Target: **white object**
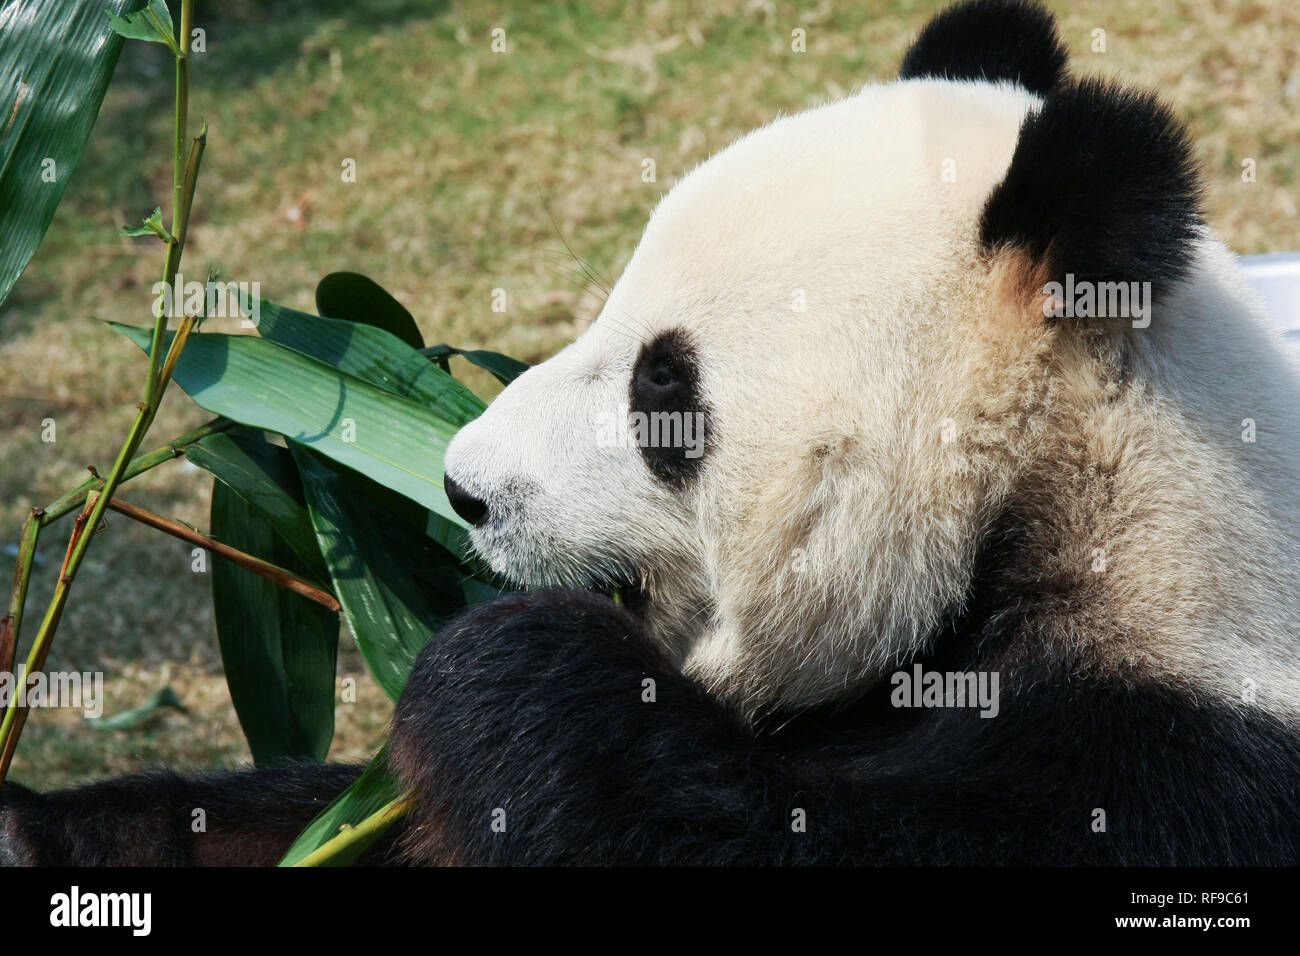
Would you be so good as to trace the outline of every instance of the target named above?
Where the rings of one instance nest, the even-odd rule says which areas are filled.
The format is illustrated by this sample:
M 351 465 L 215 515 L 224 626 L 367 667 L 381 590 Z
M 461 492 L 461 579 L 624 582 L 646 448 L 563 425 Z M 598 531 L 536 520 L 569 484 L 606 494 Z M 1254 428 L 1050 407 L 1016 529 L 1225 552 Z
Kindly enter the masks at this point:
M 1240 264 L 1247 281 L 1267 307 L 1269 315 L 1281 329 L 1286 343 L 1300 356 L 1300 252 L 1285 252 L 1240 257 Z

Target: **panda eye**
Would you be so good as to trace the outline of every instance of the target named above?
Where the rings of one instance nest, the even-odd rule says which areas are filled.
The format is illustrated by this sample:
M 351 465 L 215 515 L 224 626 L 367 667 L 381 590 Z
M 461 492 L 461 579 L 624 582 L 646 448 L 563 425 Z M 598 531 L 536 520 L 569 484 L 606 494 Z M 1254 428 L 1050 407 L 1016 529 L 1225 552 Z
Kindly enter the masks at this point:
M 672 330 L 660 334 L 642 347 L 631 378 L 629 411 L 633 419 L 628 423 L 643 440 L 638 442 L 640 452 L 651 472 L 667 485 L 681 486 L 698 467 L 709 445 L 707 431 L 707 410 L 701 394 L 699 357 L 688 335 L 682 330 Z
M 659 388 L 666 388 L 671 387 L 677 384 L 679 380 L 672 370 L 665 366 L 660 365 L 651 369 L 648 374 L 650 383 Z

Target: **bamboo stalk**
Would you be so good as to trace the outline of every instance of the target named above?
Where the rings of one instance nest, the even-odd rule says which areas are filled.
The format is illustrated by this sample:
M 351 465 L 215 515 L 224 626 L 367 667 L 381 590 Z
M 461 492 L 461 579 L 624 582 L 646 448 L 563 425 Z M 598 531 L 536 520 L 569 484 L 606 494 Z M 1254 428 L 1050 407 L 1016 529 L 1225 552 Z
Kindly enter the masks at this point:
M 8 613 L 0 622 L 0 673 L 12 673 L 16 651 L 16 632 L 14 616 Z
M 190 35 L 193 19 L 193 0 L 182 0 L 179 46 L 175 66 L 175 96 L 173 152 L 173 190 L 172 219 L 162 279 L 165 286 L 172 286 L 179 268 L 183 250 L 178 238 L 178 226 L 187 225 L 189 206 L 184 194 L 186 183 L 185 168 L 186 164 L 185 143 L 188 119 L 189 69 Z M 151 406 L 159 396 L 158 382 L 162 366 L 162 344 L 166 330 L 168 317 L 165 312 L 156 318 L 150 347 L 148 372 L 142 405 Z
M 316 867 L 325 864 L 336 855 L 367 838 L 381 833 L 412 810 L 415 804 L 414 796 L 409 794 L 392 801 L 353 827 L 344 825 L 339 833 L 293 865 L 295 867 Z
M 24 523 L 19 542 L 17 559 L 7 616 L 0 623 L 0 671 L 12 672 L 26 596 L 34 563 L 36 547 L 41 527 L 42 509 L 33 509 Z
M 20 695 L 15 694 L 9 702 L 0 725 L 0 739 L 3 743 L 3 749 L 0 753 L 0 786 L 6 778 L 17 743 L 27 719 L 28 708 L 17 704 Z M 96 512 L 102 513 L 102 497 L 93 491 L 88 496 L 83 510 L 77 517 L 62 567 L 56 592 L 72 580 L 68 575 L 70 563 L 78 546 L 84 541 L 88 541 L 91 535 L 83 533 L 86 527 L 98 527 L 90 522 Z M 43 669 L 50 645 L 50 639 L 41 640 L 44 634 L 52 635 L 61 617 L 64 604 L 52 602 L 45 619 L 26 661 L 24 678 Z
M 59 579 L 28 656 L 27 674 L 33 673 L 42 666 L 67 601 L 71 586 L 107 504 L 112 498 L 156 414 L 163 395 L 162 371 L 164 367 L 161 347 L 168 323 L 166 310 L 155 319 L 144 393 L 131 427 L 111 470 L 98 490 L 87 492 L 85 505 L 72 535 Z M 173 149 L 173 190 L 172 221 L 163 270 L 163 282 L 172 287 L 181 259 L 182 247 L 176 236 L 177 227 L 187 223 L 197 179 L 197 164 L 202 152 L 201 146 L 195 150 L 194 180 L 186 176 L 185 136 L 187 132 L 190 36 L 193 20 L 193 0 L 182 0 L 181 25 L 176 66 L 176 96 Z M 0 787 L 5 780 L 16 744 L 26 720 L 27 709 L 16 707 L 17 695 L 9 703 L 0 724 Z M 82 533 L 88 525 L 93 533 Z

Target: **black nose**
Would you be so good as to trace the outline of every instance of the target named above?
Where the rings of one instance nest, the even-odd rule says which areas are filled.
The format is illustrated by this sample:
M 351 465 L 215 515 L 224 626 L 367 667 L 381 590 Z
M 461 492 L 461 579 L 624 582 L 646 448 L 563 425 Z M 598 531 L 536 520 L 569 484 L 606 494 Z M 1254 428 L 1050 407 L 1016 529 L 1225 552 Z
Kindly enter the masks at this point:
M 444 490 L 452 507 L 456 513 L 472 526 L 480 526 L 486 522 L 488 514 L 488 510 L 486 502 L 472 495 L 456 482 L 448 475 L 444 475 Z

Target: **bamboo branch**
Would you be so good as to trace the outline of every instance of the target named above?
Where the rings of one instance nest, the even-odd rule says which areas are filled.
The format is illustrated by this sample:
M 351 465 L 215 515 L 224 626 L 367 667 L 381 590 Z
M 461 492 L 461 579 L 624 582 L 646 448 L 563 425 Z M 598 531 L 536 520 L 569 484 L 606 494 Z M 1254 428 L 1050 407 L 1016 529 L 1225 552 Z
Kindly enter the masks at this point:
M 196 317 L 185 315 L 172 341 L 161 372 L 158 387 L 160 394 L 165 390 L 174 370 L 180 355 L 196 322 Z M 155 404 L 155 410 L 159 406 Z
M 238 550 L 171 519 L 165 518 L 126 502 L 116 497 L 108 505 L 111 509 L 172 536 L 207 549 L 252 572 L 336 612 L 341 611 L 341 605 L 334 596 L 284 568 Z
M 74 510 L 92 506 L 91 496 L 97 496 L 105 481 L 95 475 L 46 507 L 33 509 L 23 525 L 18 547 L 18 562 L 13 572 L 13 588 L 9 595 L 9 612 L 0 622 L 0 670 L 12 673 L 18 650 L 18 636 L 22 629 L 22 612 L 27 600 L 27 591 L 36 554 L 36 545 L 42 528 Z M 234 427 L 234 420 L 216 419 L 177 438 L 165 445 L 133 460 L 122 474 L 122 482 L 183 454 L 187 447 L 208 436 Z M 15 726 L 20 729 L 27 718 L 6 710 L 0 729 L 0 783 L 4 781 L 18 733 L 8 736 Z M 77 522 L 60 574 L 60 582 L 66 576 L 74 542 L 80 537 L 88 515 L 84 509 Z
M 206 144 L 207 132 L 207 124 L 204 120 L 199 135 L 192 140 L 186 164 L 183 185 L 184 204 L 181 208 L 174 232 L 179 246 L 184 249 L 188 232 L 189 222 L 198 174 Z
M 184 454 L 187 448 L 210 435 L 228 430 L 236 425 L 232 420 L 218 418 L 183 435 L 152 451 L 133 459 L 122 475 L 123 482 Z M 103 489 L 104 479 L 97 476 L 87 480 L 42 509 L 36 509 L 40 512 L 39 523 L 42 528 L 82 506 L 89 491 Z

